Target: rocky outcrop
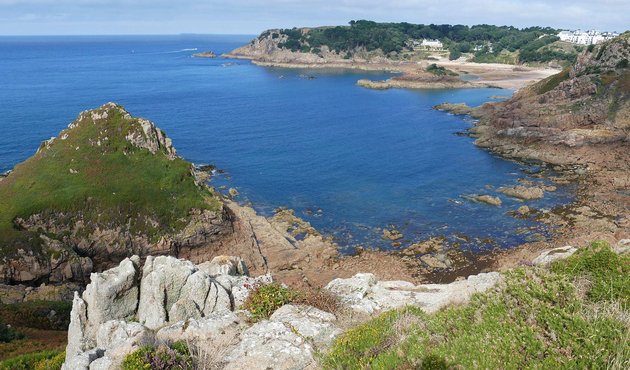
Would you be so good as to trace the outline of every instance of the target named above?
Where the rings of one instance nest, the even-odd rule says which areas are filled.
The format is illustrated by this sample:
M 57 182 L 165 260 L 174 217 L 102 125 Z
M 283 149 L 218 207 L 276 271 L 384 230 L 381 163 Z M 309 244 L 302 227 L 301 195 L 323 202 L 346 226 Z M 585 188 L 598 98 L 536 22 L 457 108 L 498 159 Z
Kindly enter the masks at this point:
M 468 115 L 472 113 L 474 109 L 465 103 L 442 103 L 432 107 L 436 110 L 447 112 L 456 115 Z
M 350 59 L 341 54 L 329 49 L 326 45 L 321 46 L 317 53 L 293 51 L 281 45 L 288 40 L 288 36 L 284 34 L 279 29 L 273 29 L 264 32 L 258 37 L 254 39 L 248 44 L 234 50 L 224 55 L 225 57 L 241 59 L 250 59 L 262 65 L 296 66 L 323 67 L 344 67 L 351 66 L 355 63 L 382 63 L 389 64 L 392 62 L 379 51 L 369 52 L 365 50 L 356 50 Z M 309 33 L 309 28 L 302 28 L 298 32 Z
M 64 369 L 118 369 L 126 355 L 143 346 L 184 341 L 199 351 L 210 351 L 206 358 L 229 369 L 249 368 L 254 369 L 303 369 L 313 365 L 315 350 L 328 346 L 340 332 L 335 323 L 336 316 L 311 307 L 287 305 L 276 311 L 270 318 L 250 326 L 243 313 L 236 311 L 254 287 L 273 281 L 268 275 L 255 278 L 238 274 L 246 269 L 240 258 L 222 256 L 200 266 L 168 256 L 149 257 L 141 270 L 138 266 L 139 257 L 135 256 L 122 262 L 119 266 L 93 276 L 82 297 L 75 293 L 69 329 Z
M 627 143 L 630 126 L 630 72 L 627 61 L 630 57 L 630 33 L 625 33 L 619 37 L 585 51 L 574 65 L 560 73 L 539 82 L 516 93 L 513 98 L 503 102 L 488 104 L 484 107 L 485 113 L 473 132 L 478 137 L 477 144 L 508 155 L 534 159 L 548 158 L 522 149 L 535 143 L 545 145 L 559 145 L 569 148 Z M 563 158 L 549 159 L 554 164 L 563 160 Z
M 238 289 L 250 290 L 257 286 L 272 281 L 269 276 L 251 277 L 239 274 L 239 267 L 243 269 L 243 261 L 237 257 L 218 256 L 211 262 L 197 266 L 188 261 L 162 256 L 149 259 L 141 271 L 137 267 L 137 256 L 126 260 L 117 267 L 94 277 L 81 298 L 77 293 L 74 299 L 64 369 L 117 369 L 127 354 L 145 345 L 157 346 L 182 341 L 186 343 L 200 367 L 222 369 L 317 369 L 315 354 L 326 350 L 341 333 L 339 318 L 333 314 L 310 306 L 289 304 L 279 307 L 268 319 L 252 324 L 248 319 L 249 312 L 241 310 L 236 298 Z M 449 306 L 465 304 L 473 294 L 495 289 L 503 280 L 498 272 L 476 274 L 449 284 L 427 284 L 417 285 L 404 281 L 379 281 L 372 273 L 359 273 L 350 278 L 331 280 L 325 289 L 339 298 L 342 314 L 354 320 L 368 317 L 383 311 L 413 305 L 430 314 Z M 553 261 L 571 256 L 577 249 L 568 246 L 544 251 L 533 263 L 544 266 Z M 206 310 L 214 286 L 229 296 L 233 304 L 214 305 L 212 309 Z M 619 253 L 628 253 L 629 239 L 618 244 L 614 249 Z M 169 313 L 177 306 L 194 307 L 192 311 L 181 311 L 181 317 Z M 219 274 L 210 276 L 207 271 Z
M 358 274 L 348 279 L 335 279 L 324 288 L 340 297 L 343 303 L 356 312 L 371 314 L 384 310 L 392 309 L 410 305 L 420 306 L 425 312 L 432 313 L 450 304 L 459 304 L 467 302 L 474 293 L 486 291 L 496 285 L 501 279 L 500 273 L 494 272 L 469 276 L 466 280 L 458 281 L 448 284 L 432 284 L 416 285 L 403 281 L 378 281 L 373 274 L 366 273 Z
M 334 339 L 342 331 L 335 325 L 336 317 L 332 314 L 307 306 L 301 306 L 285 305 L 277 310 L 269 319 L 256 324 L 244 331 L 241 335 L 241 340 L 237 347 L 226 357 L 227 366 L 224 368 L 233 370 L 242 369 L 304 369 L 314 367 L 314 354 L 316 349 L 330 345 Z
M 206 52 L 195 53 L 194 52 L 193 57 L 200 58 L 209 58 L 211 59 L 216 57 L 216 54 L 212 51 L 204 51 Z
M 485 203 L 491 205 L 497 206 L 501 206 L 502 202 L 500 198 L 491 196 L 489 195 L 473 195 L 468 197 L 470 199 L 476 202 Z
M 74 291 L 82 290 L 82 286 L 75 283 L 66 283 L 68 284 L 54 285 L 42 284 L 38 287 L 34 287 L 22 285 L 0 285 L 0 304 L 11 304 L 32 301 L 65 301 L 70 302 L 73 298 Z

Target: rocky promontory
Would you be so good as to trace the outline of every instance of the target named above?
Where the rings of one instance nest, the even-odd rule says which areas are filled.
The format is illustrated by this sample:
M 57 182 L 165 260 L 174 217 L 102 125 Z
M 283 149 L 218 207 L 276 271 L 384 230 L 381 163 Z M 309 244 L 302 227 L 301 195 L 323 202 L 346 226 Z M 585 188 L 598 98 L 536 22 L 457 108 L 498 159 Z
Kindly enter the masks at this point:
M 3 262 L 0 268 L 0 280 L 5 283 L 41 284 L 71 281 L 85 283 L 90 273 L 116 264 L 131 254 L 147 255 L 176 254 L 218 241 L 231 233 L 230 216 L 216 195 L 198 180 L 191 164 L 178 157 L 170 139 L 150 121 L 133 117 L 119 105 L 109 103 L 97 109 L 84 112 L 56 137 L 44 142 L 35 155 L 17 166 L 0 184 L 0 203 L 3 210 L 0 216 L 0 240 Z

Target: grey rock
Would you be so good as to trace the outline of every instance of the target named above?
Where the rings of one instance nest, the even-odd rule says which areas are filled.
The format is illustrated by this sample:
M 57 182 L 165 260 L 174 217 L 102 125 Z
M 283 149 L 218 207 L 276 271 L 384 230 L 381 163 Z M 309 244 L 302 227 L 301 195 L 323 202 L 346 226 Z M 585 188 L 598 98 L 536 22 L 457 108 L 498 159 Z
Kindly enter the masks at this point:
M 492 272 L 469 276 L 466 280 L 458 281 L 448 284 L 433 284 L 415 285 L 409 282 L 401 281 L 376 281 L 373 274 L 358 274 L 348 279 L 336 279 L 330 282 L 325 288 L 338 296 L 343 303 L 354 311 L 366 314 L 372 314 L 380 311 L 402 307 L 408 305 L 418 306 L 426 312 L 431 313 L 451 304 L 458 304 L 467 302 L 474 293 L 485 291 L 498 283 L 501 279 L 500 273 Z
M 259 286 L 272 283 L 273 279 L 270 274 L 266 274 L 254 278 L 246 276 L 237 277 L 230 280 L 232 286 L 231 291 L 233 302 L 233 307 L 236 309 L 241 308 L 249 296 L 250 292 L 255 289 Z
M 618 242 L 614 247 L 615 252 L 619 254 L 625 254 L 630 252 L 630 239 L 622 239 L 618 241 Z
M 227 365 L 224 370 L 238 370 L 242 369 L 257 370 L 263 370 L 272 369 L 276 370 L 293 369 L 305 369 L 313 364 L 313 347 L 303 338 L 281 322 L 265 320 L 254 325 L 242 333 L 240 343 L 226 358 Z
M 178 322 L 174 324 L 161 328 L 156 334 L 157 341 L 170 343 L 180 340 L 188 341 L 195 340 L 201 341 L 214 339 L 222 335 L 231 330 L 237 330 L 244 324 L 240 318 L 232 312 L 214 312 L 202 319 L 190 319 Z
M 196 271 L 196 267 L 190 262 L 168 256 L 150 257 L 146 260 L 143 270 L 140 292 L 140 299 L 138 307 L 138 320 L 147 327 L 152 329 L 156 329 L 162 326 L 169 321 L 168 313 L 170 312 L 172 306 L 179 300 L 182 289 L 191 275 Z
M 72 357 L 70 360 L 65 362 L 62 366 L 62 370 L 90 370 L 90 364 L 100 358 L 104 355 L 104 349 L 95 348 L 89 351 L 84 352 Z
M 216 256 L 209 262 L 202 263 L 198 267 L 199 269 L 204 271 L 213 277 L 221 275 L 232 275 L 230 276 L 248 275 L 248 270 L 246 264 L 240 257 L 228 256 Z
M 143 346 L 153 344 L 154 342 L 154 333 L 144 326 L 138 323 L 118 320 L 111 320 L 101 325 L 98 330 L 96 339 L 97 347 L 105 350 L 104 357 L 98 360 L 99 364 L 93 364 L 89 367 L 92 370 L 93 366 L 100 369 L 119 368 L 123 361 L 125 356 Z
M 80 360 L 74 359 L 85 351 L 94 346 L 95 341 L 86 337 L 86 328 L 88 324 L 87 311 L 87 307 L 85 301 L 75 292 L 70 318 L 70 322 L 68 330 L 68 343 L 66 349 L 66 354 L 65 363 L 70 364 Z
M 564 246 L 566 247 L 561 247 L 548 250 L 543 252 L 532 261 L 533 264 L 543 266 L 547 265 L 554 261 L 567 258 L 574 254 L 578 249 L 571 246 Z
M 310 306 L 284 305 L 273 313 L 269 320 L 283 323 L 304 338 L 309 340 L 315 346 L 324 348 L 330 345 L 335 338 L 342 332 L 335 324 L 336 318 L 334 314 L 326 312 Z
M 87 307 L 87 316 L 89 320 L 86 329 L 86 335 L 91 338 L 94 337 L 99 326 L 103 323 L 110 320 L 127 319 L 134 316 L 138 303 L 138 286 L 139 274 L 138 270 L 139 258 L 135 255 L 134 257 L 125 259 L 116 267 L 101 273 L 93 273 L 91 276 L 91 282 L 86 288 L 83 294 L 83 299 Z

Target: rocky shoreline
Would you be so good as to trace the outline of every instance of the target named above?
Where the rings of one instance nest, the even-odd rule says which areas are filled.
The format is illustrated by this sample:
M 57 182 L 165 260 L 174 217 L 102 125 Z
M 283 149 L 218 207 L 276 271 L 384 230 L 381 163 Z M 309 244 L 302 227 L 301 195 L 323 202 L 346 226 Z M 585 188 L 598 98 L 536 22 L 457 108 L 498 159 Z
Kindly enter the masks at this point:
M 365 52 L 357 53 L 348 59 L 324 46 L 318 54 L 297 52 L 278 48 L 279 39 L 263 38 L 257 38 L 249 44 L 222 55 L 225 58 L 249 60 L 256 65 L 264 67 L 301 69 L 345 69 L 399 73 L 403 75 L 384 81 L 361 80 L 359 85 L 369 88 L 381 89 L 390 88 L 431 89 L 486 87 L 494 87 L 512 89 L 518 89 L 558 72 L 549 68 L 526 68 L 518 66 L 452 61 L 442 58 L 432 58 L 431 60 L 413 61 L 393 60 L 377 52 Z M 459 78 L 445 79 L 426 74 L 427 67 L 434 64 L 440 68 L 446 67 L 460 75 L 475 75 L 479 79 L 468 81 Z

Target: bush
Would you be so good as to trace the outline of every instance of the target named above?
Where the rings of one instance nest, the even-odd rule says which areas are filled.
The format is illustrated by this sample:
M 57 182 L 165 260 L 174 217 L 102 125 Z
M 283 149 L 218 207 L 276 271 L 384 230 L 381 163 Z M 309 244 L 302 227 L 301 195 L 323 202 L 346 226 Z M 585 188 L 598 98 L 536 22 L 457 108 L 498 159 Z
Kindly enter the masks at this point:
M 155 370 L 192 370 L 193 368 L 191 355 L 185 343 L 181 342 L 176 342 L 168 346 L 161 346 L 157 347 L 151 346 L 145 346 L 127 355 L 124 360 L 122 366 L 122 370 L 144 370 L 148 369 Z
M 459 59 L 462 55 L 462 54 L 459 50 L 453 49 L 452 51 L 451 49 L 449 56 L 449 60 L 455 60 Z
M 5 343 L 7 343 L 17 339 L 21 339 L 25 336 L 21 333 L 12 328 L 11 326 L 7 325 L 0 321 L 0 342 Z
M 51 358 L 42 360 L 35 365 L 34 370 L 60 370 L 65 360 L 65 352 L 59 352 L 57 355 Z
M 38 370 L 42 369 L 51 370 L 56 370 L 60 369 L 64 359 L 65 359 L 65 353 L 57 351 L 42 351 L 40 352 L 35 352 L 22 355 L 6 360 L 0 363 L 0 370 Z
M 251 312 L 252 317 L 252 321 L 256 322 L 261 320 L 268 319 L 275 310 L 286 304 L 297 301 L 300 297 L 300 293 L 276 283 L 263 285 L 258 287 L 250 293 L 247 300 L 244 305 L 244 308 Z
M 438 66 L 438 65 L 434 63 L 427 66 L 426 71 L 433 74 L 437 76 L 443 76 L 447 75 L 452 76 L 457 76 L 457 73 L 456 73 L 441 66 Z

